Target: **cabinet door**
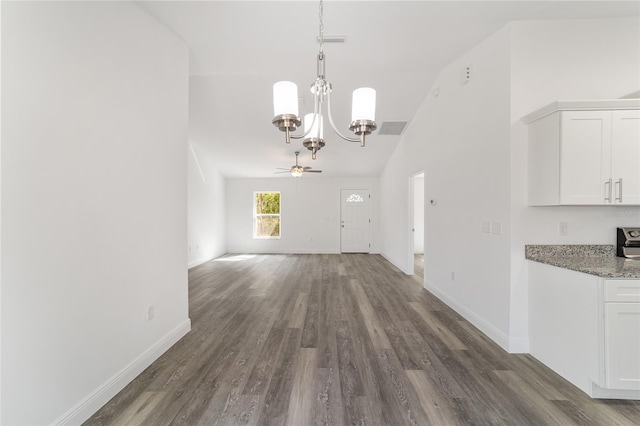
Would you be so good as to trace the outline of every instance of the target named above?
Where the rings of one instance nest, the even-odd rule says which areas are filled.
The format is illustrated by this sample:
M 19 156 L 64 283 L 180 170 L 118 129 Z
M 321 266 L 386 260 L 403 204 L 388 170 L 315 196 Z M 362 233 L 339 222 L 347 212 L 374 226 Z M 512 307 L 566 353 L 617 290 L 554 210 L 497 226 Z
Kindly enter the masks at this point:
M 605 303 L 605 365 L 606 387 L 612 389 L 640 390 L 640 303 Z
M 611 192 L 610 176 L 611 158 L 611 111 L 563 111 L 561 122 L 560 179 L 560 203 L 572 205 L 589 204 L 609 204 L 608 197 Z
M 612 137 L 611 176 L 613 180 L 613 204 L 640 204 L 640 111 L 636 110 L 612 111 Z

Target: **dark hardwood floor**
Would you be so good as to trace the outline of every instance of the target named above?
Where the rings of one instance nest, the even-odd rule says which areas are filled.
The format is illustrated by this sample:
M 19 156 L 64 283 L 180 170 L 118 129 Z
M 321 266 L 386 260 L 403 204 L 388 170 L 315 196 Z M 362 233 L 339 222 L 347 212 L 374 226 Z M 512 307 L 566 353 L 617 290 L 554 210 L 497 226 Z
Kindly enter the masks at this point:
M 639 425 L 640 401 L 593 400 L 528 355 L 509 355 L 423 288 L 420 280 L 404 275 L 379 255 L 348 255 L 230 255 L 194 268 L 189 273 L 189 294 L 192 331 L 141 374 L 88 421 L 86 425 L 246 425 L 461 425 Z

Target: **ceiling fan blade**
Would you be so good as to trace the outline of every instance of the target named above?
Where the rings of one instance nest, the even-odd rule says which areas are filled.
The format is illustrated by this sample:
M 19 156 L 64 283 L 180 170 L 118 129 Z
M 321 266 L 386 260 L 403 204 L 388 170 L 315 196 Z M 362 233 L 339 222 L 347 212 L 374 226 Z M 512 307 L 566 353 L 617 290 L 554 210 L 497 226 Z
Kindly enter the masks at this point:
M 281 170 L 285 170 L 289 171 L 291 169 L 289 168 L 282 168 L 278 167 L 275 169 Z
M 313 168 L 309 166 L 305 166 L 304 168 L 303 166 L 303 170 L 310 170 Z
M 278 174 L 289 173 L 291 172 L 287 170 L 287 171 L 274 172 L 274 174 Z
M 303 170 L 303 172 L 310 173 L 322 173 L 322 170 Z

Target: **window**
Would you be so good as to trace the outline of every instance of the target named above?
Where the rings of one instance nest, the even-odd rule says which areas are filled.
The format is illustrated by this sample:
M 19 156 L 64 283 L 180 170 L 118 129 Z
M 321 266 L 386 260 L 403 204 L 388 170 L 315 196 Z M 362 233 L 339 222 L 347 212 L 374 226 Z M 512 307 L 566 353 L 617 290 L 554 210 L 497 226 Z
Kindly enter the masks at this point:
M 254 216 L 254 238 L 280 238 L 280 226 L 281 220 L 280 211 L 280 192 L 254 192 L 254 204 L 253 208 Z
M 363 198 L 360 195 L 356 194 L 352 194 L 347 198 L 346 202 L 349 203 L 360 203 L 364 202 Z

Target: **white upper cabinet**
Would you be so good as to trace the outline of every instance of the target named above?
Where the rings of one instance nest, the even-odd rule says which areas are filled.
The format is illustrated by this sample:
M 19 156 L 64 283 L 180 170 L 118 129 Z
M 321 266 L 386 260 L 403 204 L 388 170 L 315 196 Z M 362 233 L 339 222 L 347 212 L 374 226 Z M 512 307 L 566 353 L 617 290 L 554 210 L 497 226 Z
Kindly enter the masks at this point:
M 529 169 L 529 205 L 640 205 L 640 100 L 618 100 L 604 102 L 557 102 L 524 118 L 529 127 L 528 165 Z
M 560 204 L 601 204 L 610 200 L 611 170 L 611 111 L 564 111 L 559 113 L 561 115 L 560 124 Z
M 612 125 L 611 174 L 613 181 L 613 202 L 620 204 L 640 204 L 640 110 L 627 110 L 625 111 L 612 111 Z

